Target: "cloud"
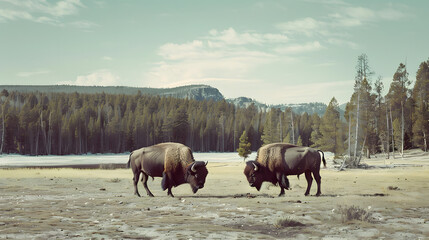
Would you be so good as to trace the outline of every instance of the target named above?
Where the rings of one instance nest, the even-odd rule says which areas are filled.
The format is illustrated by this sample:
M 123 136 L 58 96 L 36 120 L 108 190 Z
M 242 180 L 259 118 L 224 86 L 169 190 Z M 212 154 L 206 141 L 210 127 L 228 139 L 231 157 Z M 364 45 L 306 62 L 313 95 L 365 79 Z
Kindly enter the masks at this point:
M 323 46 L 317 41 L 313 41 L 315 42 L 311 42 L 304 44 L 296 44 L 284 47 L 282 47 L 276 48 L 276 52 L 284 54 L 296 54 L 300 53 L 317 51 L 323 48 Z
M 87 75 L 85 75 L 77 76 L 76 80 L 73 82 L 68 81 L 59 83 L 60 84 L 76 85 L 85 86 L 115 86 L 119 85 L 119 82 L 120 78 L 116 75 L 111 72 L 107 69 L 101 69 Z
M 212 83 L 215 81 L 241 81 L 247 76 L 246 74 L 262 65 L 279 60 L 279 56 L 274 50 L 274 46 L 288 42 L 288 38 L 284 34 L 269 33 L 263 34 L 252 32 L 237 32 L 234 28 L 229 28 L 222 31 L 214 29 L 210 30 L 207 35 L 203 36 L 198 39 L 183 43 L 167 43 L 159 47 L 158 54 L 163 60 L 156 64 L 145 76 L 149 81 L 151 86 L 167 86 L 171 87 L 185 84 L 200 83 Z
M 405 14 L 403 11 L 399 11 L 392 8 L 387 8 L 389 9 L 384 9 L 378 12 L 378 16 L 382 19 L 389 20 L 398 20 L 403 18 L 407 16 Z
M 193 58 L 201 56 L 203 49 L 203 45 L 202 41 L 196 40 L 193 41 L 188 43 L 180 44 L 168 43 L 161 46 L 159 50 L 159 55 L 166 59 L 171 60 L 177 60 L 187 58 Z
M 313 45 L 309 44 L 283 47 L 276 49 L 280 52 L 290 53 L 295 52 L 302 52 L 306 50 L 314 50 L 322 48 L 322 43 L 325 45 L 346 46 L 355 49 L 359 48 L 358 44 L 350 40 L 350 29 L 364 26 L 370 24 L 376 24 L 382 21 L 392 21 L 401 19 L 407 16 L 405 12 L 397 10 L 391 5 L 384 8 L 376 9 L 371 9 L 363 7 L 351 5 L 342 1 L 328 0 L 320 3 L 327 5 L 332 9 L 330 14 L 318 19 L 310 17 L 302 18 L 276 24 L 276 28 L 291 37 L 291 42 L 298 37 L 307 36 L 309 41 L 313 41 Z M 320 46 L 314 43 L 319 42 Z M 307 0 L 311 2 L 314 0 Z
M 31 14 L 28 13 L 23 11 L 17 11 L 6 9 L 0 9 L 0 20 L 4 21 L 9 20 L 15 20 L 20 19 L 31 20 L 32 18 Z
M 221 47 L 228 45 L 246 45 L 250 44 L 255 45 L 261 45 L 267 43 L 279 43 L 288 41 L 288 37 L 283 34 L 261 34 L 249 32 L 237 33 L 233 28 L 229 28 L 220 32 L 215 29 L 210 30 L 207 39 L 211 40 L 212 44 L 214 42 L 219 44 L 215 44 L 212 46 Z
M 37 75 L 49 74 L 51 72 L 47 70 L 39 70 L 41 71 L 25 72 L 21 72 L 17 73 L 17 76 L 22 77 L 29 77 Z
M 76 15 L 80 9 L 86 7 L 78 0 L 63 0 L 55 3 L 51 3 L 46 0 L 24 0 L 20 1 L 12 0 L 3 0 L 3 4 L 0 9 L 0 22 L 23 20 L 46 24 L 49 24 L 62 27 L 66 25 L 61 21 L 65 16 Z M 97 25 L 88 21 L 76 21 L 69 24 L 70 25 L 79 28 L 88 29 L 97 26 Z
M 368 23 L 382 21 L 386 21 L 399 20 L 407 16 L 401 11 L 396 10 L 390 7 L 384 9 L 374 10 L 362 7 L 345 7 L 338 12 L 330 15 L 331 21 L 332 21 L 331 25 L 334 27 L 356 27 L 364 25 Z
M 319 32 L 326 27 L 326 23 L 322 21 L 318 21 L 312 18 L 309 17 L 277 24 L 277 28 L 286 33 L 293 34 L 304 34 L 308 36 L 311 36 Z
M 102 56 L 102 60 L 108 61 L 112 61 L 113 59 L 113 58 L 108 56 L 104 56 L 103 58 Z
M 84 7 L 80 0 L 67 0 L 59 1 L 54 4 L 50 3 L 46 0 L 25 0 L 21 1 L 9 0 L 5 0 L 2 2 L 6 2 L 15 7 L 29 12 L 40 13 L 47 14 L 56 17 L 60 17 L 77 14 L 79 8 Z

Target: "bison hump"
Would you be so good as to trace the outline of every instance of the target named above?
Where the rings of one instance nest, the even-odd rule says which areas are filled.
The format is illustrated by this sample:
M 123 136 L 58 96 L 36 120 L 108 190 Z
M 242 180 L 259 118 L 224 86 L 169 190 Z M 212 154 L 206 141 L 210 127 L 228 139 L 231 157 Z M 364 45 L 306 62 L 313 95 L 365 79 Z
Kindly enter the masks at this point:
M 182 169 L 186 169 L 186 166 L 190 164 L 194 161 L 193 159 L 191 150 L 188 147 L 185 146 L 181 147 L 175 147 L 167 148 L 165 154 L 165 166 L 164 168 L 166 172 L 174 172 Z

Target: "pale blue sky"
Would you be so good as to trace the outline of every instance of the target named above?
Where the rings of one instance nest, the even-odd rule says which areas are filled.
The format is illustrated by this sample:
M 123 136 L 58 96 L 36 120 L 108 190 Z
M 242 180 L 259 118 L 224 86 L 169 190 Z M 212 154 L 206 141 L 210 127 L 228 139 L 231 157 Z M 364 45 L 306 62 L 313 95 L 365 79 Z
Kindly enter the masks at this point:
M 357 58 L 361 53 L 366 53 L 374 73 L 373 82 L 379 75 L 383 77 L 386 92 L 399 63 L 407 61 L 410 80 L 415 81 L 415 74 L 420 63 L 429 58 L 429 1 L 423 0 L 407 1 L 345 1 L 338 0 L 276 1 L 143 1 L 21 0 L 0 0 L 0 84 L 38 85 L 57 84 L 131 86 L 136 87 L 171 87 L 193 84 L 207 84 L 217 88 L 228 98 L 246 96 L 268 104 L 311 102 L 328 102 L 335 96 L 340 104 L 347 102 L 352 94 Z

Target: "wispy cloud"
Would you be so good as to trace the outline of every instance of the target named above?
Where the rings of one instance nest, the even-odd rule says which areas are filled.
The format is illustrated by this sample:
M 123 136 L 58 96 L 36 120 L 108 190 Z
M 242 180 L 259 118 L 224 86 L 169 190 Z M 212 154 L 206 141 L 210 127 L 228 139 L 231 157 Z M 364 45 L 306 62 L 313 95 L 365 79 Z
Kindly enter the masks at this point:
M 100 69 L 86 75 L 82 75 L 78 76 L 77 77 L 75 81 L 68 81 L 57 83 L 60 84 L 76 85 L 85 86 L 115 86 L 120 85 L 119 83 L 120 78 L 109 70 L 110 69 Z
M 99 25 L 90 21 L 82 20 L 78 21 L 72 22 L 68 25 L 70 25 L 77 28 L 85 30 L 89 30 L 99 26 Z
M 184 43 L 167 43 L 159 47 L 158 55 L 163 59 L 156 64 L 146 76 L 150 81 L 149 85 L 154 86 L 175 86 L 194 83 L 210 83 L 222 81 L 237 82 L 242 81 L 250 70 L 254 69 L 262 65 L 279 59 L 278 54 L 274 51 L 274 47 L 288 42 L 288 38 L 283 34 L 269 33 L 263 34 L 252 32 L 237 32 L 234 28 L 230 28 L 220 31 L 213 29 L 209 31 L 207 35 L 195 40 Z
M 68 0 L 58 1 L 54 4 L 50 3 L 46 0 L 24 0 L 20 1 L 10 0 L 4 0 L 2 1 L 11 4 L 9 5 L 28 12 L 42 13 L 50 15 L 56 17 L 61 17 L 69 15 L 77 14 L 79 8 L 84 7 L 80 0 Z
M 240 33 L 236 32 L 233 28 L 229 28 L 220 32 L 215 29 L 210 30 L 209 35 L 207 38 L 211 41 L 212 45 L 218 47 L 222 47 L 228 45 L 246 45 L 250 44 L 255 45 L 260 45 L 268 43 L 280 43 L 288 41 L 288 37 L 283 34 L 273 34 L 271 33 L 267 34 L 263 34 L 248 32 Z
M 277 28 L 286 33 L 291 34 L 304 34 L 308 36 L 312 36 L 319 32 L 324 30 L 326 27 L 327 23 L 322 21 L 315 20 L 314 18 L 308 17 L 304 18 L 277 24 Z
M 407 16 L 405 13 L 390 6 L 380 9 L 373 9 L 357 6 L 353 6 L 342 1 L 324 1 L 322 3 L 331 5 L 332 13 L 318 19 L 308 17 L 280 23 L 276 25 L 277 29 L 290 36 L 301 35 L 307 36 L 310 39 L 314 39 L 315 41 L 324 42 L 334 45 L 342 45 L 355 48 L 359 45 L 348 39 L 350 30 L 352 28 L 364 26 L 370 23 L 376 23 L 380 21 L 386 21 L 399 20 Z
M 276 50 L 278 53 L 295 54 L 307 52 L 313 52 L 321 49 L 324 47 L 317 41 L 313 41 L 315 42 L 311 42 L 303 44 L 295 44 L 288 46 L 276 48 Z
M 38 70 L 40 71 L 25 72 L 21 72 L 17 73 L 17 76 L 20 77 L 32 77 L 30 76 L 41 75 L 48 74 L 51 72 L 48 70 Z
M 80 20 L 69 23 L 64 23 L 63 18 L 66 16 L 77 15 L 80 9 L 86 6 L 79 0 L 64 0 L 53 3 L 49 2 L 46 0 L 24 0 L 20 1 L 10 0 L 2 0 L 0 8 L 0 22 L 5 22 L 23 20 L 63 27 L 68 25 L 86 30 L 97 26 L 97 24 L 87 21 Z

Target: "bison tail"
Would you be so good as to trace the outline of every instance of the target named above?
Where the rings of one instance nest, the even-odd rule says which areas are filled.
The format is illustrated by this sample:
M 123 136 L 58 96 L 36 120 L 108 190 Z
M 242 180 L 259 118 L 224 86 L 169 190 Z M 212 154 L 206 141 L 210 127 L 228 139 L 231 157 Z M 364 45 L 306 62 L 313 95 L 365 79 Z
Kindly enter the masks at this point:
M 324 152 L 320 150 L 317 150 L 317 151 L 322 153 L 322 159 L 325 169 L 326 167 L 326 161 L 324 156 Z
M 129 156 L 129 160 L 127 164 L 127 168 L 130 168 L 131 160 L 131 156 L 133 153 L 132 151 Z

